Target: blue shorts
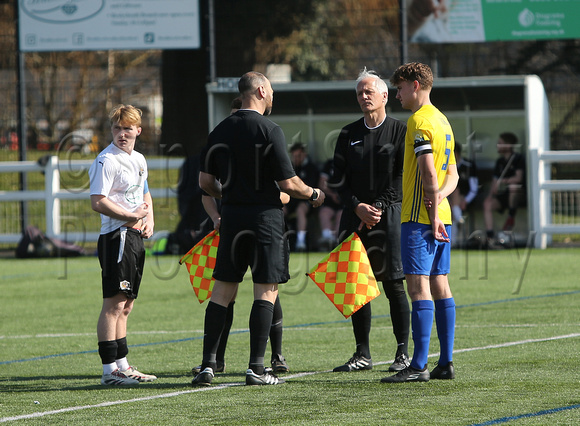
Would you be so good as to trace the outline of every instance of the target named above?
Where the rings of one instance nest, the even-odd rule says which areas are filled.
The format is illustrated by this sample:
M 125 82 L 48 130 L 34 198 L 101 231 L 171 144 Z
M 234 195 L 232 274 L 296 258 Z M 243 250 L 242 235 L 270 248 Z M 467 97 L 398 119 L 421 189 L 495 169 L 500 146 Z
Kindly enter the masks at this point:
M 437 241 L 433 237 L 431 225 L 427 225 L 414 222 L 406 222 L 401 225 L 401 249 L 404 273 L 407 275 L 444 275 L 450 273 L 450 262 L 451 244 Z M 451 239 L 451 225 L 446 225 L 445 228 Z

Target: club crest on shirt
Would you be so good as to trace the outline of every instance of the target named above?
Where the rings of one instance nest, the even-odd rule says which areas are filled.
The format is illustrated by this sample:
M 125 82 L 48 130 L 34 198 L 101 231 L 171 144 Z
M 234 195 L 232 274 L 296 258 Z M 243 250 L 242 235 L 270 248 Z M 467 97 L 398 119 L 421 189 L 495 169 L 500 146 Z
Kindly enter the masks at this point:
M 425 141 L 423 133 L 419 132 L 416 132 L 413 139 L 415 144 L 419 142 L 423 142 Z
M 120 282 L 119 285 L 120 290 L 129 290 L 131 289 L 131 285 L 129 281 L 125 280 L 124 280 Z

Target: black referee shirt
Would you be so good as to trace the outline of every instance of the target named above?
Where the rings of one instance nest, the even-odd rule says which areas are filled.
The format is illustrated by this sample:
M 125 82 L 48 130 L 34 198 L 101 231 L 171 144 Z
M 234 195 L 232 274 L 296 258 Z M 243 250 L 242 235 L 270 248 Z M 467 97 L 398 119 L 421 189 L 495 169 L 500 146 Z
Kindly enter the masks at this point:
M 338 137 L 334 155 L 334 174 L 331 179 L 331 184 L 337 189 L 347 210 L 351 211 L 361 202 L 373 205 L 377 201 L 381 201 L 386 205 L 401 202 L 402 198 L 402 179 L 406 124 L 388 116 L 379 127 L 372 129 L 366 127 L 363 118 L 344 127 Z
M 295 173 L 286 150 L 284 134 L 279 126 L 256 111 L 250 110 L 240 110 L 225 119 L 210 133 L 207 144 L 202 151 L 200 161 L 200 170 L 217 177 L 222 184 L 222 205 L 269 205 L 281 207 L 280 192 L 277 182 L 294 177 Z

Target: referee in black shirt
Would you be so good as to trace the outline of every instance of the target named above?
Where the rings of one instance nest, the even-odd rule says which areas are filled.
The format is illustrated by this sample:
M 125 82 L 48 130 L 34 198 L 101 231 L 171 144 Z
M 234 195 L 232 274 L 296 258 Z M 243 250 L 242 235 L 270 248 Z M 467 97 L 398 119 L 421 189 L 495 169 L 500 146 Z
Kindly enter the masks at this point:
M 276 385 L 284 382 L 264 367 L 264 358 L 271 324 L 274 303 L 278 293 L 278 284 L 289 281 L 289 246 L 284 234 L 285 228 L 280 191 L 287 192 L 291 197 L 308 200 L 316 208 L 324 202 L 325 194 L 320 190 L 306 185 L 295 173 L 287 153 L 284 135 L 280 127 L 265 117 L 270 114 L 273 101 L 273 90 L 269 81 L 264 75 L 252 71 L 243 75 L 239 81 L 238 86 L 242 101 L 242 108 L 225 119 L 210 133 L 206 147 L 202 150 L 200 164 L 200 187 L 211 196 L 222 200 L 220 238 L 214 273 L 215 282 L 205 315 L 202 370 L 192 381 L 193 385 L 211 385 L 216 366 L 216 353 L 226 316 L 227 306 L 234 297 L 247 269 L 251 267 L 254 289 L 254 301 L 249 319 L 250 339 L 250 357 L 246 377 L 246 385 Z

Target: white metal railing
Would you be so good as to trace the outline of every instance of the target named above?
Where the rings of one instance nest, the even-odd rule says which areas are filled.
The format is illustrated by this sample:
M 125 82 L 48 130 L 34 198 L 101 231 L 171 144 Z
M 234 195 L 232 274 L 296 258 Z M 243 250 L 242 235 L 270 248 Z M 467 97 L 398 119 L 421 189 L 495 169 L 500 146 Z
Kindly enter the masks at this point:
M 529 149 L 529 156 L 530 163 L 528 168 L 529 174 L 528 184 L 529 192 L 529 209 L 531 228 L 536 232 L 534 246 L 543 249 L 547 247 L 553 234 L 580 234 L 580 224 L 557 224 L 552 221 L 552 193 L 559 191 L 580 191 L 580 180 L 551 180 L 550 163 L 580 163 L 580 150 L 568 151 L 541 151 L 537 149 Z
M 63 190 L 60 185 L 60 170 L 77 171 L 87 170 L 94 160 L 69 160 L 60 163 L 58 156 L 51 156 L 45 166 L 36 162 L 30 161 L 0 162 L 0 174 L 19 172 L 27 173 L 34 172 L 44 172 L 45 178 L 45 190 L 9 191 L 0 191 L 0 202 L 29 201 L 45 201 L 46 236 L 63 239 L 61 229 L 61 221 L 60 200 L 90 200 L 88 188 L 70 188 Z M 149 170 L 178 169 L 183 163 L 183 159 L 166 158 L 168 159 L 152 159 L 147 161 Z M 76 230 L 72 232 L 67 232 L 67 241 L 97 241 L 99 232 L 86 233 Z M 164 197 L 175 198 L 177 192 L 164 188 L 150 188 L 152 198 Z M 18 243 L 22 237 L 21 232 L 0 234 L 0 243 Z

